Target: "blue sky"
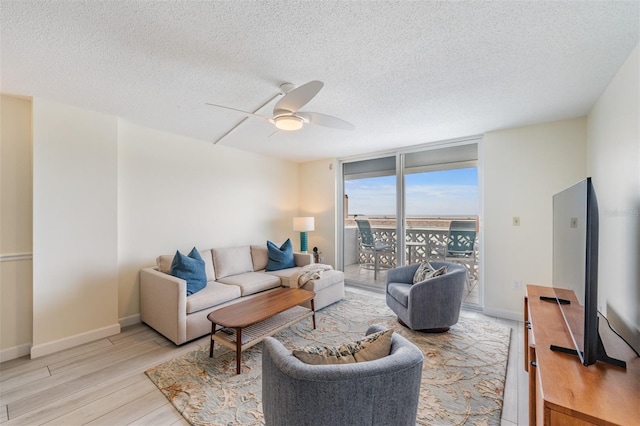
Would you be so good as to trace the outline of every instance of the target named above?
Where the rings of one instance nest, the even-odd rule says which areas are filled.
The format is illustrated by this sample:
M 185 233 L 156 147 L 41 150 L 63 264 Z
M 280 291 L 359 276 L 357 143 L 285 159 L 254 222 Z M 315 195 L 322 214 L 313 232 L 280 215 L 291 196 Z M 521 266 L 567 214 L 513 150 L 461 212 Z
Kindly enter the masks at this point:
M 406 216 L 435 216 L 450 215 L 473 216 L 478 214 L 478 180 L 476 168 L 466 168 L 423 173 L 407 174 L 405 178 L 406 202 Z M 395 182 L 395 176 L 378 177 L 345 181 L 345 192 L 349 197 L 349 214 L 380 215 L 395 216 L 396 187 Z

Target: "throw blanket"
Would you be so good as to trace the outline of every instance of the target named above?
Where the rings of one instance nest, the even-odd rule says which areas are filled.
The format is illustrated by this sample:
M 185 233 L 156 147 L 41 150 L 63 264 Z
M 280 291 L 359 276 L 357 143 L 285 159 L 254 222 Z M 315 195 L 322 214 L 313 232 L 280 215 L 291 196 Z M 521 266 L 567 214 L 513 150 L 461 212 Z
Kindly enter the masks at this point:
M 304 266 L 299 270 L 291 276 L 289 286 L 291 288 L 298 288 L 304 286 L 308 281 L 321 278 L 323 272 L 329 270 L 333 270 L 332 266 L 323 264 L 309 264 Z

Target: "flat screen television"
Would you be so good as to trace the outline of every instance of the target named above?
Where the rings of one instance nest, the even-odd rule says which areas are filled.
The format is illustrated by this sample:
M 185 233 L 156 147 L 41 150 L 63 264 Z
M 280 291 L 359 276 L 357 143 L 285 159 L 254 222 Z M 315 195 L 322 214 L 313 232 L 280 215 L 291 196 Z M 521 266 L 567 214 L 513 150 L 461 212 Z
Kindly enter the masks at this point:
M 598 329 L 598 248 L 599 220 L 597 199 L 591 178 L 587 178 L 553 196 L 553 273 L 552 284 L 556 301 L 561 311 L 574 344 L 574 348 L 565 348 L 552 345 L 551 349 L 571 353 L 578 356 L 583 365 L 588 366 L 599 360 L 624 367 L 625 363 L 607 356 Z

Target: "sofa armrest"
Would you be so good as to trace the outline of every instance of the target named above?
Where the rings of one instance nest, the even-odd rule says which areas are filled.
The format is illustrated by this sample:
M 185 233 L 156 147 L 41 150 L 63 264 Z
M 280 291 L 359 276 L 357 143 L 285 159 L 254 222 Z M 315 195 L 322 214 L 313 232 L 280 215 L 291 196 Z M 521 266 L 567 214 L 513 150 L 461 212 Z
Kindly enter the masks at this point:
M 150 267 L 140 271 L 140 312 L 141 320 L 178 345 L 186 342 L 186 281 L 182 279 L 160 272 L 155 268 Z
M 295 265 L 300 267 L 303 266 L 313 263 L 313 259 L 312 254 L 308 253 L 294 252 L 294 259 Z

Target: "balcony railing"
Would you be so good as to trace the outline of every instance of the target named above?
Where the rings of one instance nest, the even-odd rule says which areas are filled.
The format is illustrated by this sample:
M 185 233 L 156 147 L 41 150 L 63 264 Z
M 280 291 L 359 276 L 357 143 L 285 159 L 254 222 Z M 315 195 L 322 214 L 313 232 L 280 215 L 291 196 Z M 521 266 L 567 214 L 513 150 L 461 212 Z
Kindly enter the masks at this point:
M 453 256 L 447 255 L 449 229 L 451 218 L 421 218 L 417 219 L 407 219 L 407 228 L 405 234 L 405 264 L 410 264 L 433 260 L 444 260 L 458 263 L 466 267 L 468 271 L 471 287 L 475 287 L 478 277 L 478 263 L 479 256 L 477 235 L 473 245 L 473 253 L 467 256 Z M 371 229 L 375 241 L 381 242 L 391 247 L 388 253 L 377 253 L 379 266 L 382 271 L 397 266 L 396 250 L 398 243 L 395 218 L 370 218 Z M 361 270 L 364 265 L 369 266 L 375 264 L 372 251 L 360 250 L 360 234 L 355 222 L 349 218 L 345 223 L 345 254 L 344 261 L 345 267 L 358 265 Z M 378 280 L 371 280 L 374 285 L 380 286 L 385 277 L 378 274 Z M 365 282 L 370 279 L 364 277 L 360 280 Z M 462 220 L 475 220 L 475 218 L 465 218 Z

